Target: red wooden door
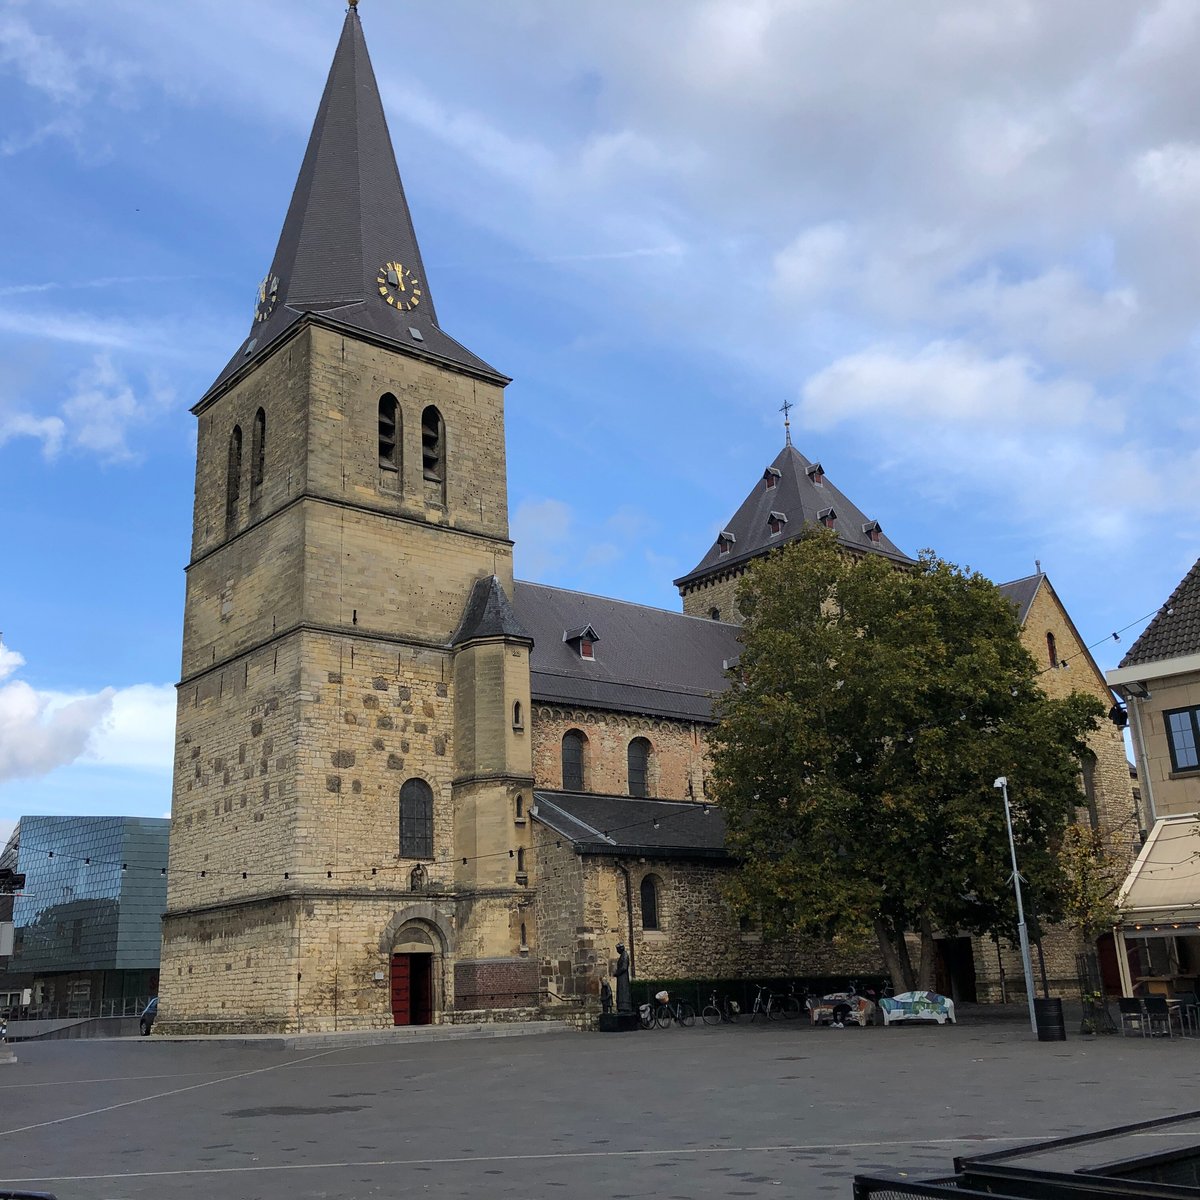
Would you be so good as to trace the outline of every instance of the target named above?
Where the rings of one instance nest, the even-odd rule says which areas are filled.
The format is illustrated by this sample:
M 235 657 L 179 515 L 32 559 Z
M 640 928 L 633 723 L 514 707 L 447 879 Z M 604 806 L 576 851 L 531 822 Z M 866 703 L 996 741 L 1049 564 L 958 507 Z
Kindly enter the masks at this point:
M 410 1007 L 411 1025 L 429 1025 L 432 1020 L 432 954 L 412 954 L 410 958 Z
M 411 989 L 411 964 L 412 956 L 404 954 L 395 954 L 392 959 L 391 980 L 391 1002 L 393 1019 L 396 1026 L 408 1025 L 412 1023 Z

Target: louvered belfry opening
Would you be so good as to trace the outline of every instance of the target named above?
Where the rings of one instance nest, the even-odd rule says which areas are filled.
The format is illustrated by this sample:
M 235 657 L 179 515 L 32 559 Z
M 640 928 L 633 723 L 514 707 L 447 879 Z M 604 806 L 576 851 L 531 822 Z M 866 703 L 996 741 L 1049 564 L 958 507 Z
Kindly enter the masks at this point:
M 445 428 L 441 414 L 435 406 L 429 406 L 423 411 L 421 432 L 422 448 L 422 471 L 427 501 L 441 504 L 445 502 L 446 467 L 445 456 Z
M 381 487 L 387 490 L 400 490 L 401 442 L 401 420 L 397 398 L 389 393 L 380 398 L 378 414 L 378 450 Z

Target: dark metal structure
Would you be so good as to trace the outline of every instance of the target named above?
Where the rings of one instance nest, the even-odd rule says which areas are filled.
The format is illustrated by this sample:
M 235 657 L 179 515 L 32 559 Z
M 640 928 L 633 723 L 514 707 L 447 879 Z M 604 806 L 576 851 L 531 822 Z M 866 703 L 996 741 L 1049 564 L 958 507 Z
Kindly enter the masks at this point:
M 1011 1197 L 1020 1200 L 1087 1200 L 1091 1197 L 1134 1200 L 1182 1200 L 1186 1197 L 1200 1197 L 1200 1110 L 1189 1113 L 997 1151 L 990 1154 L 954 1159 L 954 1175 L 922 1181 L 863 1175 L 854 1177 L 854 1200 L 898 1200 L 902 1197 Z

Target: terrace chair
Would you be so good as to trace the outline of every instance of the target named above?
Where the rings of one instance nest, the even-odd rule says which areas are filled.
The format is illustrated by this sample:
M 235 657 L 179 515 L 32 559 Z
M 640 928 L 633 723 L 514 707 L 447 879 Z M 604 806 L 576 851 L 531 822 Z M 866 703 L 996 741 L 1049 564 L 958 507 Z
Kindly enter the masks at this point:
M 1178 1022 L 1180 1035 L 1183 1036 L 1182 1016 L 1179 1007 L 1172 1007 L 1166 998 L 1161 996 L 1149 996 L 1143 999 L 1150 1036 L 1173 1036 L 1173 1024 Z
M 1122 1036 L 1129 1036 L 1132 1028 L 1144 1037 L 1148 1035 L 1148 1020 L 1140 999 L 1123 997 L 1118 999 L 1118 1003 Z
M 1184 1036 L 1196 1035 L 1200 1026 L 1200 1000 L 1195 993 L 1180 993 L 1175 997 L 1180 1003 L 1180 1013 L 1182 1020 Z

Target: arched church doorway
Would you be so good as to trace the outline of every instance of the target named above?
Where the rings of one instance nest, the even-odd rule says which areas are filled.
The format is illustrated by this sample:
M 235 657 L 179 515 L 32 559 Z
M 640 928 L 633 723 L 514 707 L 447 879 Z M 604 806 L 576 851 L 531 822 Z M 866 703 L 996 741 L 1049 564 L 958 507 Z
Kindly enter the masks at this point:
M 425 1025 L 432 1023 L 434 1012 L 434 963 L 436 947 L 431 936 L 419 926 L 409 925 L 402 929 L 393 948 L 391 960 L 391 1007 L 394 1026 Z

